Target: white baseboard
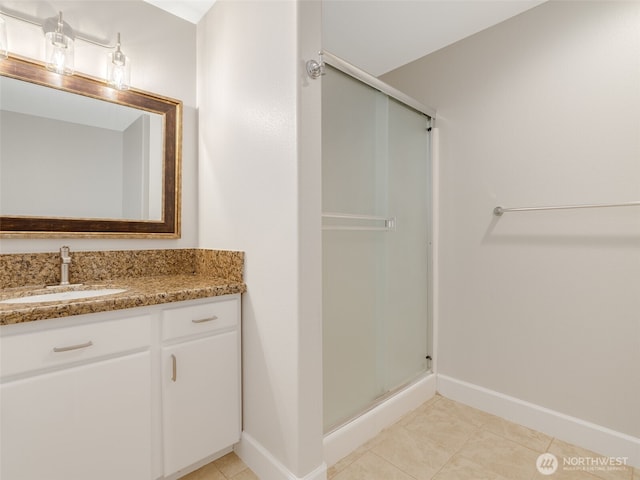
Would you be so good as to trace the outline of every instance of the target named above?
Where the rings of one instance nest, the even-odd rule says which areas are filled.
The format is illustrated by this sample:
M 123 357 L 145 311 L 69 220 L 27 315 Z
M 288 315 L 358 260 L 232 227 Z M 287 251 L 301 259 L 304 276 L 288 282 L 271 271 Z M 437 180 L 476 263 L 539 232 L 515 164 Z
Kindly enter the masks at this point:
M 437 378 L 437 391 L 443 396 L 544 433 L 548 435 L 606 456 L 627 457 L 629 465 L 640 467 L 640 439 L 617 431 L 551 410 L 492 390 L 439 374 Z
M 302 477 L 298 477 L 290 471 L 276 458 L 265 448 L 250 435 L 246 432 L 242 432 L 241 439 L 234 449 L 236 453 L 251 470 L 262 480 L 325 480 L 327 467 L 324 462 L 311 472 Z
M 385 428 L 389 427 L 407 413 L 416 408 L 436 394 L 436 374 L 429 374 L 396 394 L 337 430 L 326 435 L 324 439 L 324 458 L 326 465 L 331 466 L 369 440 L 373 438 Z

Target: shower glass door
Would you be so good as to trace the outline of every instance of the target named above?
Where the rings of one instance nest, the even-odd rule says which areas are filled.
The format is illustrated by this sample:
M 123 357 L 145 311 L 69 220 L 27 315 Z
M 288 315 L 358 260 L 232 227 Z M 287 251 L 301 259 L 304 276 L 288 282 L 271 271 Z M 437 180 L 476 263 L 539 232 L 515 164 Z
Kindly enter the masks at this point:
M 323 201 L 323 311 L 324 427 L 327 432 L 363 412 L 387 394 L 419 377 L 427 370 L 429 309 L 429 249 L 430 237 L 429 118 L 363 83 L 333 68 L 327 68 L 322 87 L 323 164 L 322 169 Z

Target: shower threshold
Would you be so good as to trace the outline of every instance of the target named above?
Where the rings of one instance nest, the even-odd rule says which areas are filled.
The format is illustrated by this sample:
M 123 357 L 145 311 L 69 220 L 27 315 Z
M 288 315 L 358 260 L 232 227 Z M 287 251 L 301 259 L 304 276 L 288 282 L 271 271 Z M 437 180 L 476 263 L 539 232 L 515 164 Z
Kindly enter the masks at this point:
M 378 399 L 364 411 L 335 427 L 325 434 L 323 441 L 324 459 L 327 465 L 331 466 L 376 436 L 383 430 L 394 424 L 405 415 L 417 408 L 436 394 L 436 376 L 430 369 L 412 381 L 389 392 Z
M 393 389 L 389 390 L 378 397 L 364 409 L 351 417 L 332 426 L 325 432 L 325 437 L 339 430 L 375 409 L 397 395 L 417 384 L 434 373 L 431 369 L 420 374 L 415 378 Z

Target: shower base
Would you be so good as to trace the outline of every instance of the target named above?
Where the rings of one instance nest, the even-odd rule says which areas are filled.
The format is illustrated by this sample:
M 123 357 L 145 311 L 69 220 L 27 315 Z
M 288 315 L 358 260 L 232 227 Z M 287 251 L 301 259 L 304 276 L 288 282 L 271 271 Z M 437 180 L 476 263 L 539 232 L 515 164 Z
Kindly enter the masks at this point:
M 436 375 L 429 372 L 408 385 L 383 398 L 369 409 L 353 419 L 326 434 L 323 441 L 324 451 L 324 459 L 327 466 L 331 466 L 378 434 L 384 429 L 390 426 L 407 413 L 416 408 L 436 394 Z

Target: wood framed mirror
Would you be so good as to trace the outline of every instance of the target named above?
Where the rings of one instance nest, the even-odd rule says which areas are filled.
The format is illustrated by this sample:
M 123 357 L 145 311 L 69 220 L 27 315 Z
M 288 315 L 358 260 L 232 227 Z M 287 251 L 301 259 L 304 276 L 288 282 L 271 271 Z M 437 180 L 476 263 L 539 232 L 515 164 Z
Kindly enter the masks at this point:
M 182 105 L 180 101 L 133 89 L 115 90 L 102 80 L 79 74 L 67 76 L 50 71 L 42 64 L 23 58 L 11 56 L 0 61 L 0 237 L 180 238 L 182 119 Z

